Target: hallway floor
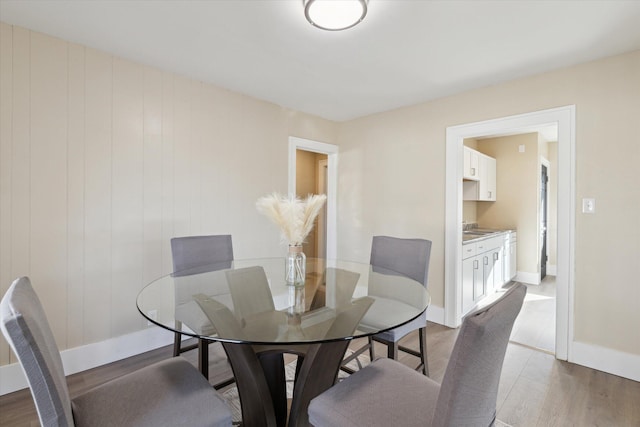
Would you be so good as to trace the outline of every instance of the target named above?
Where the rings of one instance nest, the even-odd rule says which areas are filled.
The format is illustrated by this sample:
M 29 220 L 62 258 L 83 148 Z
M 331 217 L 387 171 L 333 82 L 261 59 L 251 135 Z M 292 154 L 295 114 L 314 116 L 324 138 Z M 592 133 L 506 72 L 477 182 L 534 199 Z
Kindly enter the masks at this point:
M 551 353 L 555 355 L 556 304 L 556 285 L 555 276 L 546 276 L 540 285 L 527 285 L 527 294 L 521 311 L 514 325 L 510 341 L 514 343 L 520 344 Z

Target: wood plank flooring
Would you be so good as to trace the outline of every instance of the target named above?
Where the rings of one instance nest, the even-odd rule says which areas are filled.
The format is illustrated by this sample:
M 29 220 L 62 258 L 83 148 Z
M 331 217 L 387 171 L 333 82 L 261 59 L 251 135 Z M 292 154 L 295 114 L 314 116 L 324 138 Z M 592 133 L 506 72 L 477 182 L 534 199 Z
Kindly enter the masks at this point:
M 538 426 L 573 426 L 580 427 L 597 426 L 636 427 L 640 425 L 640 383 L 569 363 L 558 361 L 550 354 L 515 344 L 509 344 L 502 373 L 497 406 L 499 420 L 515 427 Z M 68 379 L 70 392 L 73 397 L 89 388 L 162 359 L 171 357 L 171 347 L 166 347 L 84 372 L 72 375 Z M 39 426 L 37 415 L 28 389 L 0 397 L 0 426 Z M 428 349 L 431 377 L 437 381 L 441 381 L 458 331 L 435 324 L 428 324 Z M 219 344 L 210 345 L 210 362 L 211 382 L 214 383 L 228 376 L 230 371 Z M 410 366 L 417 366 L 417 359 L 401 353 L 400 360 Z M 418 335 L 411 335 L 404 340 L 407 345 L 417 347 Z M 195 365 L 197 353 L 193 351 L 183 355 Z M 376 344 L 376 356 L 383 356 L 387 353 L 380 344 Z M 351 347 L 357 348 L 363 343 L 356 341 Z

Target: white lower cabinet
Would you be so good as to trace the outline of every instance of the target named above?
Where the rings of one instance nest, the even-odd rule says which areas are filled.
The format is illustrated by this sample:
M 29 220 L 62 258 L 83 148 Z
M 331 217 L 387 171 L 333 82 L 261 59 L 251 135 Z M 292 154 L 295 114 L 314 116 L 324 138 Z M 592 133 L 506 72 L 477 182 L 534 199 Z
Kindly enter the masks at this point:
M 514 231 L 510 231 L 505 238 L 505 244 L 503 262 L 504 282 L 506 283 L 514 279 L 517 273 L 517 233 Z
M 482 278 L 480 274 L 479 262 L 476 258 L 475 253 L 475 244 L 468 244 L 463 246 L 462 277 L 462 313 L 466 313 L 474 307 L 475 303 L 474 295 L 477 282 L 482 282 Z M 466 254 L 467 258 L 463 258 Z
M 505 283 L 504 264 L 505 242 L 505 236 L 502 234 L 498 236 L 474 242 L 470 242 L 463 245 L 462 278 L 462 313 L 465 314 L 475 307 L 477 303 L 487 296 L 492 294 Z

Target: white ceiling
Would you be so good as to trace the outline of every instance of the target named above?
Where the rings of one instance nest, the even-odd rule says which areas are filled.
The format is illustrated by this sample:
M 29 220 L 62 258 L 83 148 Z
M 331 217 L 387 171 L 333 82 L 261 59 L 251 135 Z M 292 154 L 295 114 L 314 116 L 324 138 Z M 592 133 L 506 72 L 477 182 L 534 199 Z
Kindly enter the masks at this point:
M 560 1 L 487 1 L 369 0 L 369 13 L 362 23 L 345 32 L 328 32 L 314 28 L 304 18 L 302 0 L 218 0 L 214 1 L 130 0 L 126 1 L 76 0 L 66 1 L 0 0 L 0 19 L 6 23 L 18 25 L 112 53 L 116 55 L 208 82 L 289 108 L 340 121 L 414 104 L 505 81 L 625 52 L 640 49 L 640 1 Z

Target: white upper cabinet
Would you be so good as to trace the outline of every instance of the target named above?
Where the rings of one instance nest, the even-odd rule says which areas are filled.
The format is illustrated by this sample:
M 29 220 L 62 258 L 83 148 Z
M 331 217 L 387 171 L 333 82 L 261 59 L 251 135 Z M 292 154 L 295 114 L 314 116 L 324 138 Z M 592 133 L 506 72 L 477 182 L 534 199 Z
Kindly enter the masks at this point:
M 496 159 L 474 150 L 465 146 L 464 149 L 463 192 L 463 199 L 467 201 L 496 201 Z
M 490 157 L 482 154 L 479 157 L 480 179 L 478 189 L 478 196 L 477 200 L 484 201 L 496 201 L 496 159 Z
M 479 154 L 478 152 L 468 147 L 464 146 L 464 158 L 463 179 L 470 180 L 479 181 L 479 172 L 478 168 Z

